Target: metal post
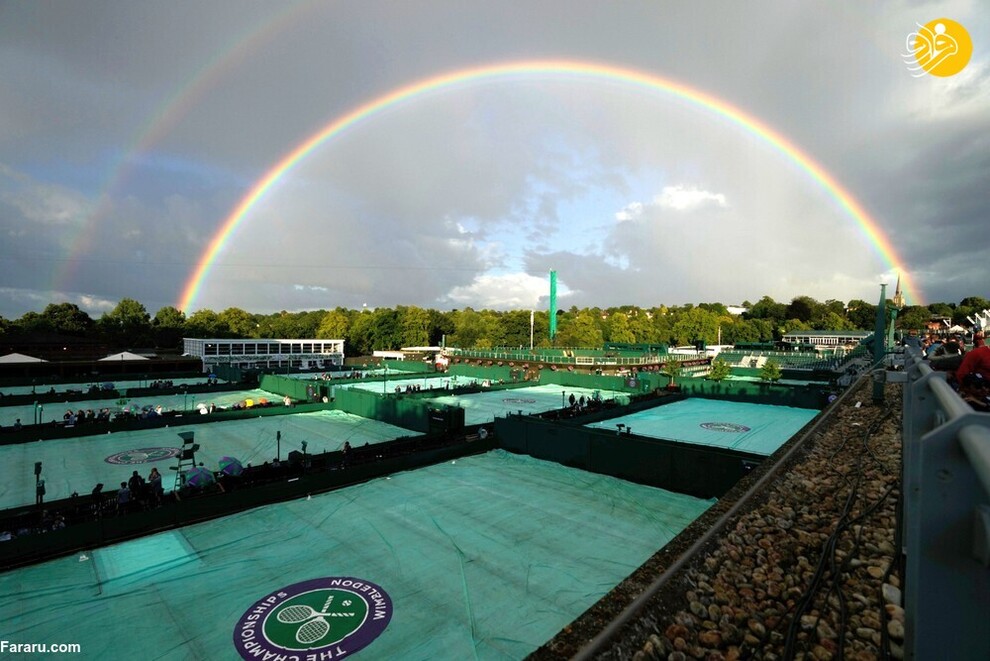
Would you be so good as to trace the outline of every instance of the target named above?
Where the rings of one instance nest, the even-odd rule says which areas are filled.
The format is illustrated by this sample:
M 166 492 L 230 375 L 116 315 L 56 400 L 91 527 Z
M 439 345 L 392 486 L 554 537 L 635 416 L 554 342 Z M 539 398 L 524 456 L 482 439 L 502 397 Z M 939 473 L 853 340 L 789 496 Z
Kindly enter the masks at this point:
M 874 337 L 874 345 L 873 360 L 875 369 L 883 369 L 882 362 L 886 354 L 885 337 L 886 307 L 886 301 L 885 292 L 886 284 L 881 284 L 881 292 L 876 314 Z M 872 400 L 874 404 L 881 404 L 884 400 L 884 380 L 877 378 L 873 378 L 873 387 Z

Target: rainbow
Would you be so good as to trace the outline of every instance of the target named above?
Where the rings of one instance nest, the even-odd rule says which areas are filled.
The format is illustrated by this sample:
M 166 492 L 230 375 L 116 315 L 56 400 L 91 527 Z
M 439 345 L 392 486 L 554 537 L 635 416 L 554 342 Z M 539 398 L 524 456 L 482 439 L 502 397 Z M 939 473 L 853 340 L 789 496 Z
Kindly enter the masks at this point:
M 755 117 L 712 95 L 679 82 L 636 70 L 598 63 L 568 60 L 529 60 L 468 68 L 433 76 L 401 87 L 376 98 L 331 121 L 286 154 L 256 182 L 224 221 L 203 252 L 183 290 L 176 308 L 189 313 L 216 259 L 235 231 L 252 209 L 282 178 L 286 173 L 318 147 L 352 127 L 396 105 L 435 92 L 479 81 L 507 79 L 516 76 L 568 76 L 583 80 L 600 80 L 629 85 L 636 88 L 667 93 L 701 107 L 728 120 L 776 148 L 807 174 L 836 201 L 840 208 L 857 223 L 861 232 L 893 270 L 899 272 L 905 296 L 914 301 L 921 301 L 920 293 L 911 281 L 901 259 L 877 222 L 829 172 L 787 138 Z
M 133 171 L 134 165 L 180 123 L 184 118 L 220 81 L 268 43 L 307 16 L 311 10 L 319 7 L 320 0 L 299 0 L 280 5 L 281 9 L 273 16 L 266 16 L 254 25 L 229 39 L 224 47 L 216 49 L 210 61 L 189 77 L 182 80 L 156 112 L 149 116 L 129 142 L 131 146 L 123 150 L 95 198 L 95 202 L 70 234 L 64 237 L 68 246 L 62 268 L 53 271 L 51 290 L 59 291 L 71 286 L 80 257 L 90 251 L 98 234 L 94 226 L 112 211 L 115 192 L 120 190 Z

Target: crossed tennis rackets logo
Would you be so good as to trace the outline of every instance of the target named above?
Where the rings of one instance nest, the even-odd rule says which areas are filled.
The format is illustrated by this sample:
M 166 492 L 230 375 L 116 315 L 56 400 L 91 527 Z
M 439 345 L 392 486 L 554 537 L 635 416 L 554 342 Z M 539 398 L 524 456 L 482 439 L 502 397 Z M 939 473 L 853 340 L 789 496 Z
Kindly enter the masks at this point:
M 288 605 L 277 613 L 276 618 L 279 622 L 289 625 L 299 624 L 295 637 L 296 641 L 304 645 L 311 645 L 327 636 L 331 631 L 332 627 L 327 618 L 349 618 L 353 620 L 357 615 L 357 611 L 328 611 L 336 595 L 335 593 L 331 592 L 320 611 L 314 610 L 311 606 L 303 604 Z M 354 605 L 352 599 L 342 599 L 341 605 L 344 609 Z
M 285 658 L 286 652 L 307 651 L 307 658 L 338 658 L 352 654 L 372 643 L 387 627 L 392 615 L 392 600 L 381 586 L 362 578 L 346 576 L 332 576 L 309 580 L 282 587 L 260 598 L 239 617 L 233 632 L 233 642 L 241 657 L 250 660 L 261 658 Z

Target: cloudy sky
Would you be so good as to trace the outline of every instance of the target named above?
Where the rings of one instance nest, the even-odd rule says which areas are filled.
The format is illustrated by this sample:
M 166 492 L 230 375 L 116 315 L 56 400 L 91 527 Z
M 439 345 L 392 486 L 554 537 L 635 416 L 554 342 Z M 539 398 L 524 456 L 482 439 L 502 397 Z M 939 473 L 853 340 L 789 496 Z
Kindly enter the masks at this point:
M 911 275 L 916 302 L 955 301 L 970 295 L 987 296 L 986 230 L 990 200 L 990 6 L 980 2 L 630 2 L 520 1 L 302 2 L 234 1 L 0 2 L 0 315 L 11 319 L 52 302 L 73 301 L 95 316 L 129 296 L 154 311 L 180 302 L 211 241 L 248 193 L 288 154 L 337 119 L 417 81 L 478 67 L 557 59 L 653 76 L 717 100 L 758 120 L 809 156 L 861 205 Z M 373 306 L 526 308 L 546 305 L 548 269 L 558 271 L 562 306 L 658 305 L 810 295 L 823 300 L 877 299 L 879 282 L 894 283 L 894 266 L 832 192 L 778 145 L 726 116 L 666 88 L 631 85 L 627 80 L 583 74 L 577 69 L 467 79 L 388 105 L 319 144 L 287 171 L 246 212 L 213 261 L 187 311 L 239 307 L 255 312 Z M 912 76 L 902 57 L 909 32 L 942 16 L 965 25 L 974 43 L 972 61 L 955 77 Z

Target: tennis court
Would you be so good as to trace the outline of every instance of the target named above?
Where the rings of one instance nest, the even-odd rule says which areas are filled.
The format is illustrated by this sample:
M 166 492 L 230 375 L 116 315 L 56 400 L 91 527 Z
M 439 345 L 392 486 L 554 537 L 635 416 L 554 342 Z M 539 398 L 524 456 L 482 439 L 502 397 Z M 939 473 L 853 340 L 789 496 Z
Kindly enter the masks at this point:
M 686 400 L 591 424 L 586 426 L 615 430 L 621 425 L 633 429 L 633 434 L 732 449 L 769 456 L 818 414 L 816 410 L 779 406 L 696 398 Z
M 153 465 L 165 476 L 162 484 L 168 491 L 173 485 L 174 473 L 167 468 L 177 464 L 176 458 L 167 458 L 168 452 L 143 453 L 152 457 L 161 455 L 164 459 L 136 465 L 127 462 L 142 450 L 181 447 L 179 432 L 192 431 L 201 448 L 195 457 L 209 468 L 216 471 L 221 456 L 232 456 L 247 464 L 260 465 L 275 458 L 277 449 L 276 432 L 281 432 L 281 455 L 284 461 L 290 450 L 300 450 L 302 441 L 307 441 L 309 453 L 339 450 L 345 441 L 356 447 L 369 443 L 375 444 L 402 436 L 418 436 L 417 432 L 339 411 L 314 412 L 262 417 L 205 424 L 122 432 L 93 436 L 0 446 L 0 465 L 4 466 L 4 478 L 0 483 L 0 509 L 35 503 L 34 462 L 42 461 L 47 500 L 67 498 L 74 492 L 89 494 L 98 481 L 110 490 L 129 478 L 136 468 L 145 478 Z
M 496 416 L 502 417 L 520 412 L 524 414 L 532 414 L 567 407 L 571 393 L 578 399 L 583 396 L 587 401 L 597 394 L 605 400 L 628 395 L 617 391 L 597 391 L 593 389 L 548 384 L 543 385 L 462 395 L 448 395 L 430 399 L 437 405 L 458 406 L 465 409 L 465 424 L 470 425 L 492 422 Z
M 520 659 L 537 648 L 596 601 L 710 506 L 709 502 L 500 451 L 495 451 L 369 482 L 312 498 L 277 504 L 72 557 L 0 574 L 0 616 L 7 641 L 79 643 L 85 658 L 198 659 L 237 659 L 239 647 L 247 658 L 263 658 L 266 650 L 307 659 L 336 659 L 354 654 L 366 659 Z
M 92 386 L 100 387 L 106 383 L 112 384 L 113 388 L 121 392 L 131 388 L 147 388 L 154 380 L 169 380 L 173 386 L 192 385 L 204 385 L 206 381 L 206 375 L 197 377 L 177 378 L 167 378 L 158 379 L 146 378 L 139 380 L 117 380 L 110 378 L 98 381 L 52 384 L 43 384 L 0 387 L 0 391 L 5 395 L 20 395 L 36 393 L 41 394 L 47 393 L 53 388 L 58 394 L 70 391 L 87 391 Z M 220 379 L 219 383 L 226 383 Z
M 400 372 L 401 376 L 391 377 L 376 381 L 353 382 L 334 386 L 336 388 L 352 388 L 381 393 L 388 393 L 403 392 L 408 388 L 420 388 L 425 391 L 430 389 L 441 390 L 451 388 L 462 387 L 479 384 L 482 380 L 471 377 L 452 375 L 412 377 Z
M 280 395 L 258 389 L 226 391 L 208 393 L 168 394 L 134 397 L 123 396 L 119 399 L 88 400 L 45 404 L 39 407 L 41 422 L 48 423 L 54 421 L 61 422 L 67 411 L 91 410 L 98 411 L 107 408 L 113 415 L 124 411 L 139 412 L 146 407 L 156 407 L 161 406 L 163 411 L 195 411 L 198 406 L 214 404 L 218 407 L 224 408 L 249 399 L 256 403 L 263 399 L 279 403 L 283 400 Z M 34 404 L 0 407 L 0 426 L 7 427 L 12 426 L 16 420 L 20 419 L 22 424 L 33 424 L 36 410 Z

